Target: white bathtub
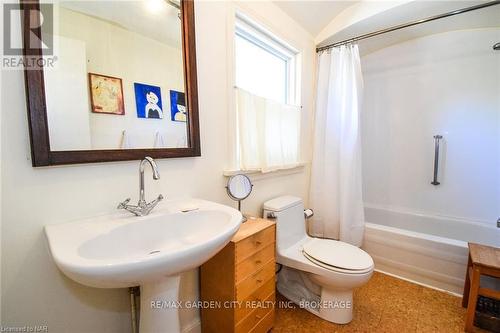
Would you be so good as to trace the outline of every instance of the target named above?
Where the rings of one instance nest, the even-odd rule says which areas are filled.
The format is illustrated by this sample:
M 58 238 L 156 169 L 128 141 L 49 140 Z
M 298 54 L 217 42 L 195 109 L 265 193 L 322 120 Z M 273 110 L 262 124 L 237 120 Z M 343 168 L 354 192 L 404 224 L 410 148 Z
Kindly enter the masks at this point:
M 468 252 L 467 247 L 468 241 L 500 247 L 500 229 L 492 226 L 462 219 L 422 214 L 372 205 L 365 205 L 365 218 L 366 222 L 365 238 L 363 248 L 374 258 L 376 270 L 391 274 L 435 288 L 462 295 Z

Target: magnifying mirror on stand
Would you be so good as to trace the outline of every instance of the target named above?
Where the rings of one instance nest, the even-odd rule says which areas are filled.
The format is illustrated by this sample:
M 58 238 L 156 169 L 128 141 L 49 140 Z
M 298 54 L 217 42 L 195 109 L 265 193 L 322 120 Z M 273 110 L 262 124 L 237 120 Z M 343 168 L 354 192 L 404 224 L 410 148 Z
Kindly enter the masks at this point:
M 250 194 L 252 190 L 253 186 L 250 180 L 247 176 L 242 174 L 238 174 L 230 177 L 226 186 L 227 192 L 230 198 L 238 202 L 238 209 L 241 213 L 241 201 L 247 198 Z M 243 216 L 242 222 L 246 222 L 247 218 Z

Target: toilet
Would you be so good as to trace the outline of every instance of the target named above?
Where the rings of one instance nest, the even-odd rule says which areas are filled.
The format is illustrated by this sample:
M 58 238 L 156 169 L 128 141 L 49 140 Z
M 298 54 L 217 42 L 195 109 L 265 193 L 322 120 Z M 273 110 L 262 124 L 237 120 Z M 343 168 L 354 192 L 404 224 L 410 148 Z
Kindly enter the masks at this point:
M 374 263 L 370 255 L 358 247 L 336 240 L 314 238 L 307 235 L 304 214 L 304 207 L 301 199 L 293 196 L 283 196 L 264 202 L 264 218 L 274 218 L 276 222 L 276 262 L 282 265 L 279 270 L 277 288 L 282 295 L 301 307 L 328 321 L 340 324 L 347 324 L 352 320 L 353 306 L 353 289 L 361 286 L 369 280 L 373 273 Z

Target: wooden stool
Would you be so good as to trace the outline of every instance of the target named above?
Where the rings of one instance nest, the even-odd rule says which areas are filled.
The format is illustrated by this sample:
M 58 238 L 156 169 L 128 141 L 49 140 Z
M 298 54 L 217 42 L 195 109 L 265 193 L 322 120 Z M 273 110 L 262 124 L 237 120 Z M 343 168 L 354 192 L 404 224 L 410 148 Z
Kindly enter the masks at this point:
M 472 243 L 468 243 L 469 251 L 468 263 L 465 282 L 462 302 L 462 306 L 467 308 L 465 331 L 468 332 L 472 332 L 473 328 L 475 312 L 477 303 L 477 299 L 479 295 L 495 299 L 500 300 L 500 291 L 480 287 L 480 279 L 481 275 L 485 275 L 497 278 L 500 278 L 500 248 L 496 248 Z

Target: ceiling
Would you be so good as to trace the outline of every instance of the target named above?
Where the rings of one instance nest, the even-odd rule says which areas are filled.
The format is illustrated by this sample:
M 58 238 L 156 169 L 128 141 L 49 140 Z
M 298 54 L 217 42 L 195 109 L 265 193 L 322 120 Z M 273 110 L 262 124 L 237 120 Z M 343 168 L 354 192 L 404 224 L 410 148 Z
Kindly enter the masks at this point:
M 313 0 L 309 1 L 302 0 L 302 1 L 275 0 L 273 2 L 307 31 L 313 36 L 316 36 L 327 24 L 331 22 L 333 18 L 342 12 L 343 10 L 360 1 L 339 1 L 335 0 L 325 1 L 317 1 Z
M 354 22 L 344 27 L 320 42 L 318 46 L 322 46 L 371 32 L 424 18 L 483 3 L 492 0 L 410 0 L 402 2 L 396 6 L 386 10 L 374 11 L 372 15 L 358 22 Z M 361 54 L 367 54 L 388 46 L 424 36 L 454 30 L 500 27 L 500 5 L 498 5 L 419 25 L 374 37 L 359 42 Z M 315 0 L 274 0 L 273 2 L 314 37 L 315 37 L 340 14 L 350 6 L 359 6 L 359 8 L 352 7 L 355 12 L 363 12 L 363 3 L 359 1 Z
M 500 27 L 500 5 L 497 5 L 437 20 L 395 31 L 359 41 L 360 54 L 365 55 L 386 47 L 413 39 L 429 35 L 455 30 L 489 28 L 496 28 Z M 467 1 L 415 1 L 404 4 L 386 12 L 380 13 L 346 28 L 331 36 L 320 44 L 319 46 L 340 41 L 356 36 L 420 19 L 425 18 L 459 9 L 473 6 L 485 2 L 481 0 L 469 0 Z
M 127 1 L 86 1 L 61 1 L 59 6 L 96 18 L 109 22 L 122 28 L 150 38 L 179 49 L 181 45 L 181 22 L 178 16 L 179 10 L 170 5 L 165 0 Z

